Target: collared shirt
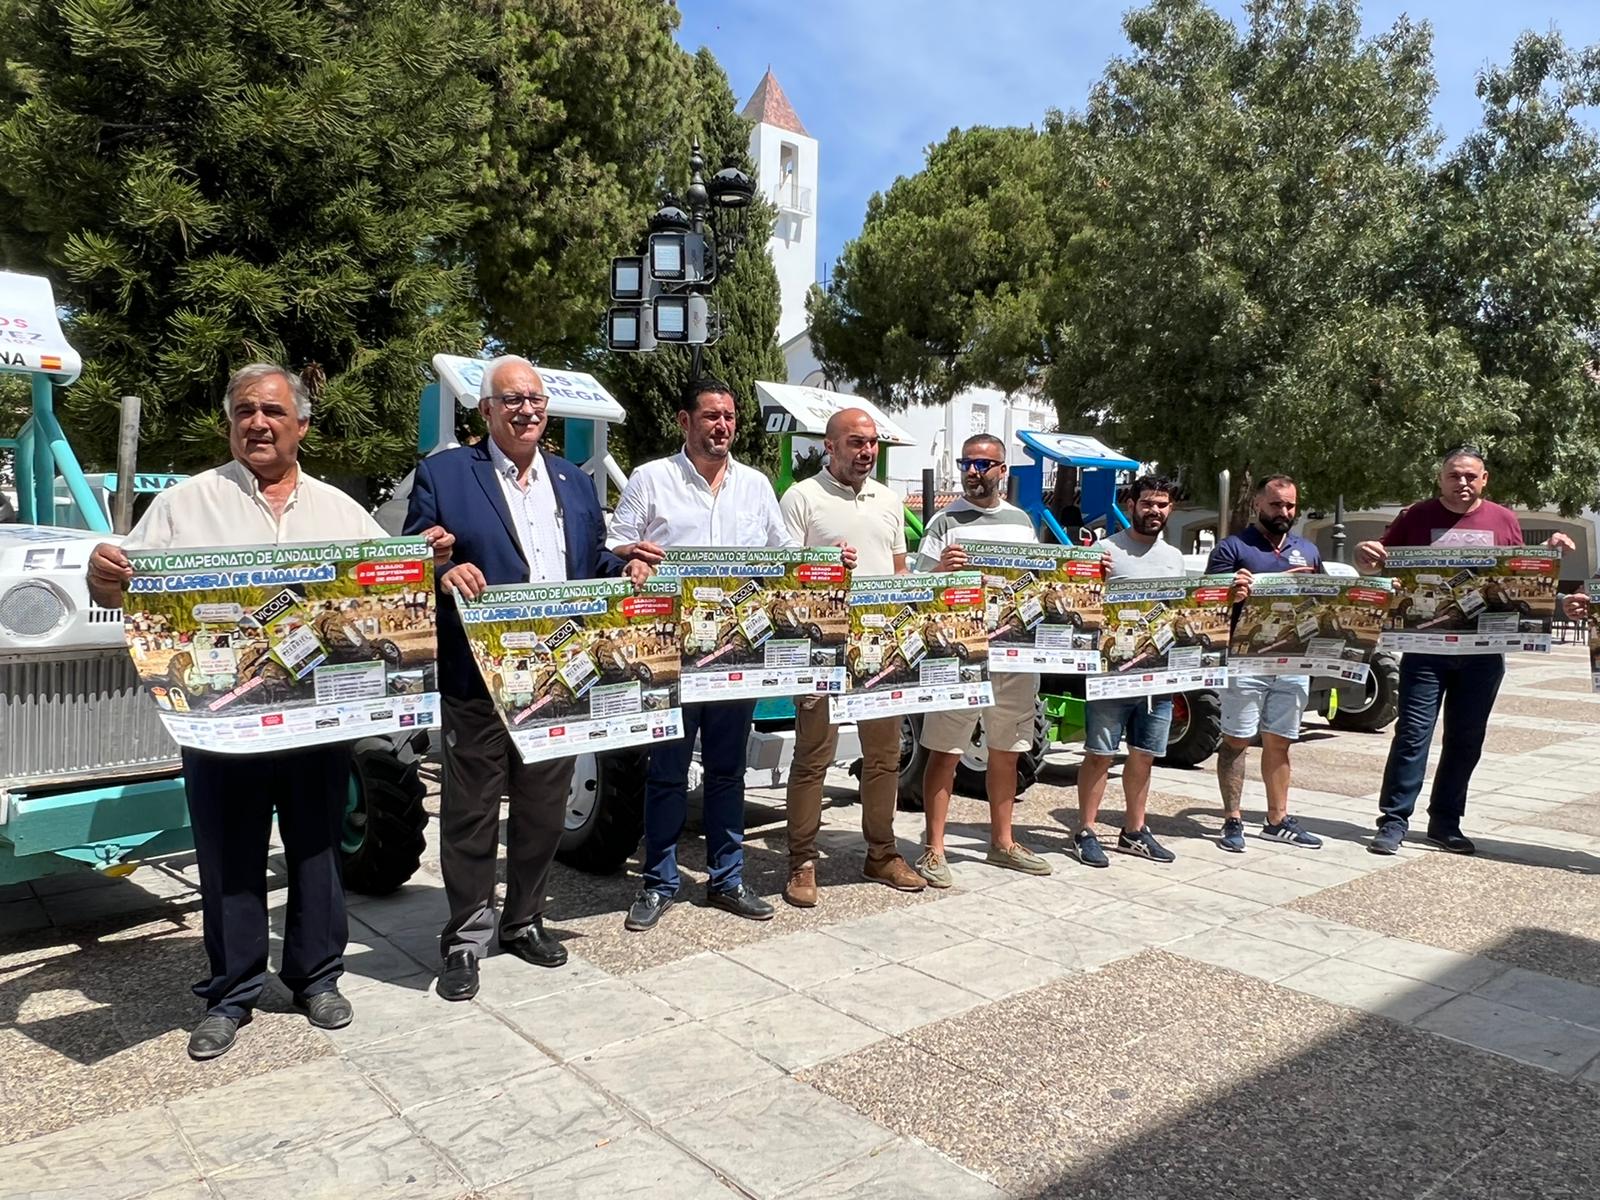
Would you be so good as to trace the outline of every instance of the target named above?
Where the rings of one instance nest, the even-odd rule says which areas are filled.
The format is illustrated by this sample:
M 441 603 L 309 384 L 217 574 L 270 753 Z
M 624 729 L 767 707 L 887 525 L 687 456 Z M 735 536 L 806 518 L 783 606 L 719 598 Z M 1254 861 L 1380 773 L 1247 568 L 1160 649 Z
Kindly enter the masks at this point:
M 887 575 L 895 573 L 894 558 L 907 552 L 903 501 L 889 488 L 868 477 L 857 492 L 825 470 L 788 488 L 782 500 L 781 509 L 790 531 L 801 545 L 819 547 L 847 544 L 857 551 L 857 571 L 863 575 Z
M 241 462 L 234 460 L 199 474 L 160 493 L 121 544 L 124 550 L 155 550 L 385 538 L 389 536 L 357 502 L 343 492 L 298 469 L 296 482 L 280 517 L 264 497 L 258 478 Z
M 1320 572 L 1324 568 L 1320 555 L 1314 544 L 1290 530 L 1275 545 L 1256 523 L 1252 522 L 1242 530 L 1221 540 L 1210 553 L 1206 569 L 1206 574 L 1233 573 L 1243 568 L 1257 575 L 1294 572 Z
M 490 456 L 529 570 L 529 583 L 566 582 L 567 576 L 564 524 L 561 512 L 556 503 L 547 460 L 542 451 L 536 452 L 530 466 L 526 485 L 521 484 L 517 465 L 489 437 L 488 442 Z
M 792 547 L 797 544 L 784 522 L 770 480 L 761 473 L 729 458 L 721 483 L 715 492 L 683 450 L 674 455 L 642 464 L 633 471 L 616 507 L 606 541 L 610 549 L 644 540 L 663 547 L 692 546 Z

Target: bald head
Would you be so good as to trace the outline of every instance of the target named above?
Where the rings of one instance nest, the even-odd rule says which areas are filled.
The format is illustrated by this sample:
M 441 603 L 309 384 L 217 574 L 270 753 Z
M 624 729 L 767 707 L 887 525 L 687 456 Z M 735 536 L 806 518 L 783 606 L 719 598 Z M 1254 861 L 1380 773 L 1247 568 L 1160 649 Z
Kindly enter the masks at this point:
M 832 414 L 825 427 L 824 444 L 829 457 L 828 470 L 834 478 L 858 492 L 876 466 L 879 449 L 877 426 L 871 415 L 861 408 L 847 408 Z

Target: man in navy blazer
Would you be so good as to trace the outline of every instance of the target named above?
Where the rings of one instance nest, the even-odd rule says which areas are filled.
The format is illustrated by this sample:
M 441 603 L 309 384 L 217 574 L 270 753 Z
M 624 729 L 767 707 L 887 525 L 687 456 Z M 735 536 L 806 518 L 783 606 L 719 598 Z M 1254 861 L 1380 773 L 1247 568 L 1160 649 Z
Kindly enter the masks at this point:
M 538 966 L 557 967 L 567 961 L 566 949 L 543 928 L 542 915 L 550 872 L 562 831 L 573 766 L 571 757 L 524 765 L 494 709 L 468 646 L 453 595 L 476 596 L 488 585 L 573 580 L 620 575 L 624 566 L 604 545 L 604 521 L 591 481 L 578 467 L 538 446 L 548 423 L 548 400 L 541 377 L 526 359 L 507 355 L 485 364 L 479 405 L 490 435 L 480 444 L 445 451 L 422 460 L 416 471 L 405 527 L 406 534 L 441 527 L 453 537 L 449 561 L 438 568 L 438 647 L 445 767 L 441 803 L 441 869 L 451 912 L 440 937 L 444 967 L 437 989 L 446 1000 L 467 1000 L 478 991 L 478 963 L 496 932 L 495 895 L 500 799 L 507 796 L 507 891 L 497 931 L 501 949 Z M 637 563 L 629 572 L 647 576 L 649 568 Z

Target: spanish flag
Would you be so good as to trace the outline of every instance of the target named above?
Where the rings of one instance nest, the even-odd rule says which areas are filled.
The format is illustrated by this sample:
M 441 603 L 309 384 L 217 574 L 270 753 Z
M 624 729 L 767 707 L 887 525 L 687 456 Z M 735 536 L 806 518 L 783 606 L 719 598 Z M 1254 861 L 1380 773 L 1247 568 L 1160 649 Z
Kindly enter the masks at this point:
M 41 370 L 60 370 L 62 364 L 59 356 L 52 356 L 42 355 L 40 359 Z

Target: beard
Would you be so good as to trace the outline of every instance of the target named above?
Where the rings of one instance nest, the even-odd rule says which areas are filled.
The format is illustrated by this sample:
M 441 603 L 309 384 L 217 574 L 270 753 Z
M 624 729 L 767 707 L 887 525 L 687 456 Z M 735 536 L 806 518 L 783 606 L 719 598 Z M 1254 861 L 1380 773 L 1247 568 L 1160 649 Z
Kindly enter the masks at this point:
M 1140 533 L 1147 535 L 1156 534 L 1162 532 L 1167 522 L 1167 516 L 1163 514 L 1147 514 L 1136 518 L 1136 525 Z
M 1262 515 L 1259 520 L 1263 528 L 1276 535 L 1281 536 L 1289 532 L 1294 524 L 1293 518 Z

